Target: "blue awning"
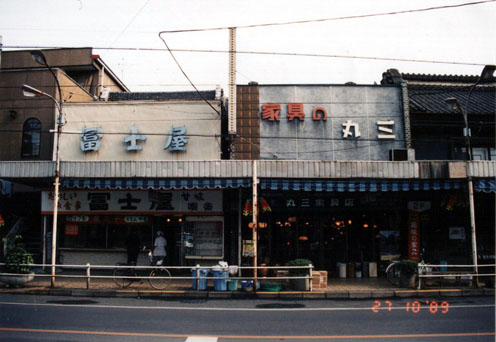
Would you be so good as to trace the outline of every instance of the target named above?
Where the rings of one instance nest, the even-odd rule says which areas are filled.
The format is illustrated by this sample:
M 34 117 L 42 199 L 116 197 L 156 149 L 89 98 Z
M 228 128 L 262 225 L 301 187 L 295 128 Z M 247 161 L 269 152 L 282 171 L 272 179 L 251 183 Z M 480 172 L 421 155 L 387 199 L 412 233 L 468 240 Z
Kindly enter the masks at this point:
M 475 180 L 474 181 L 474 187 L 475 191 L 479 192 L 492 193 L 496 192 L 495 181 L 494 179 L 477 179 Z
M 260 183 L 262 190 L 283 190 L 329 192 L 335 191 L 340 192 L 376 192 L 397 191 L 440 190 L 461 189 L 463 182 L 458 180 L 440 180 L 440 181 L 426 180 L 340 180 L 292 179 L 261 179 Z
M 62 188 L 71 189 L 71 188 L 92 189 L 115 189 L 138 190 L 158 190 L 191 189 L 221 189 L 230 188 L 251 187 L 251 179 L 247 178 L 245 179 L 64 179 L 61 183 Z

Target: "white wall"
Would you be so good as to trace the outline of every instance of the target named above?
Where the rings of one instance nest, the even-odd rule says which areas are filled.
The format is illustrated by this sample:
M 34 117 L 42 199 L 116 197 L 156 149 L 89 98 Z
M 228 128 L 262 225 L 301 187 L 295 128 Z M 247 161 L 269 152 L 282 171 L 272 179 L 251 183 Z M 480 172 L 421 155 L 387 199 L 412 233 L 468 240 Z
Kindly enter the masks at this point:
M 63 127 L 63 133 L 61 137 L 60 158 L 64 161 L 108 161 L 149 160 L 218 160 L 221 156 L 220 142 L 221 124 L 220 115 L 216 114 L 204 101 L 177 101 L 157 102 L 127 101 L 114 103 L 106 102 L 101 102 L 77 104 L 64 104 L 63 109 L 67 123 Z M 164 149 L 171 127 L 185 126 L 188 140 L 186 152 L 172 152 Z M 80 145 L 81 141 L 80 134 L 84 128 L 101 127 L 104 136 L 99 140 L 101 144 L 98 152 L 83 152 Z M 133 125 L 138 128 L 138 134 L 146 135 L 147 140 L 137 143 L 144 148 L 140 151 L 126 151 L 126 145 L 123 141 L 124 136 L 129 136 Z M 213 106 L 220 112 L 220 102 L 213 102 Z

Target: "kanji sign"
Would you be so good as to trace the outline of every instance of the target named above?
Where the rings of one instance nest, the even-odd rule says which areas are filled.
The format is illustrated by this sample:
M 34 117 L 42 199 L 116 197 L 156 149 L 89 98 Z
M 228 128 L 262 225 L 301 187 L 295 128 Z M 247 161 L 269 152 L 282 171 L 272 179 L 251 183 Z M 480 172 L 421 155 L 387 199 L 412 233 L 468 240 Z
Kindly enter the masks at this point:
M 92 191 L 63 191 L 59 193 L 59 213 L 80 214 L 77 216 L 73 215 L 70 217 L 86 217 L 81 214 L 96 213 L 155 213 L 159 212 L 176 213 L 222 213 L 222 191 L 213 190 L 203 191 L 135 191 L 131 190 L 127 191 L 102 191 L 94 190 Z M 42 213 L 52 213 L 54 199 L 53 192 L 49 191 L 42 191 Z
M 82 141 L 80 143 L 81 149 L 83 152 L 98 151 L 101 145 L 100 141 L 99 141 L 103 136 L 101 128 L 97 127 L 95 128 L 83 128 L 82 132 L 80 135 Z
M 185 126 L 178 127 L 174 127 L 172 126 L 169 132 L 169 136 L 165 146 L 164 149 L 168 149 L 172 152 L 179 151 L 186 151 L 186 146 L 184 146 L 188 143 L 188 139 L 186 136 L 186 130 Z

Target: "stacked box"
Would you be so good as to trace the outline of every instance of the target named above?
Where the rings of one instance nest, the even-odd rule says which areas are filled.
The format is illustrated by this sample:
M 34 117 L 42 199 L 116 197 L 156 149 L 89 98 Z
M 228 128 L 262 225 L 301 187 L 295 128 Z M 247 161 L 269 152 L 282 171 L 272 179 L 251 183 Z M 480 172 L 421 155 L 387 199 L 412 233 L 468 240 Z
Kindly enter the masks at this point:
M 312 288 L 317 289 L 321 287 L 321 275 L 320 271 L 312 271 Z
M 319 271 L 320 275 L 320 286 L 321 288 L 325 288 L 327 287 L 328 279 L 328 272 L 326 271 Z

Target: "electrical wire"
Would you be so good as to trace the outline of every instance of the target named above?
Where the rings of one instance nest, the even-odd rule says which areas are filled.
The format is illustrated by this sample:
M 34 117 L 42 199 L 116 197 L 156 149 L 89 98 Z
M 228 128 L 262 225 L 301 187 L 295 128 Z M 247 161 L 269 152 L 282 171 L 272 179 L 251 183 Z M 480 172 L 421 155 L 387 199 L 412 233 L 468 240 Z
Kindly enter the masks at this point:
M 162 38 L 159 33 L 159 38 L 162 40 L 173 59 L 180 70 L 191 85 L 199 95 L 203 101 L 209 105 L 220 117 L 221 113 L 215 108 L 211 105 L 209 101 L 205 99 L 205 98 L 197 88 L 185 72 L 170 49 L 164 38 Z
M 405 62 L 414 63 L 425 63 L 438 64 L 453 65 L 476 66 L 484 66 L 489 63 L 462 62 L 413 59 L 392 58 L 384 57 L 362 56 L 349 56 L 343 55 L 323 54 L 305 53 L 283 52 L 253 51 L 236 50 L 234 53 L 239 54 L 266 55 L 282 56 L 305 57 L 332 58 L 354 59 L 358 59 L 382 61 Z M 119 48 L 103 47 L 95 47 L 92 49 L 105 50 L 139 51 L 171 52 L 182 52 L 215 53 L 219 53 L 226 54 L 231 52 L 227 50 L 190 49 L 166 49 L 144 48 L 129 48 L 123 47 Z M 60 47 L 38 46 L 4 46 L 4 48 L 19 49 L 19 48 L 28 49 L 57 49 L 72 48 L 70 47 Z
M 451 5 L 446 5 L 426 8 L 397 11 L 379 13 L 359 15 L 329 18 L 306 20 L 273 23 L 257 24 L 236 26 L 209 28 L 194 29 L 161 31 L 159 34 L 166 33 L 168 34 L 173 33 L 200 32 L 204 31 L 227 30 L 231 28 L 242 29 L 262 27 L 277 26 L 287 25 L 302 24 L 321 22 L 356 19 L 360 19 L 374 17 L 397 15 L 430 11 L 437 10 L 455 8 L 477 5 L 488 3 L 495 2 L 496 0 L 486 0 L 480 1 Z
M 119 34 L 115 40 L 111 43 L 111 46 L 115 44 L 129 27 L 139 15 L 147 5 L 148 4 L 150 0 L 146 0 L 144 4 L 134 16 L 131 20 L 124 28 Z

